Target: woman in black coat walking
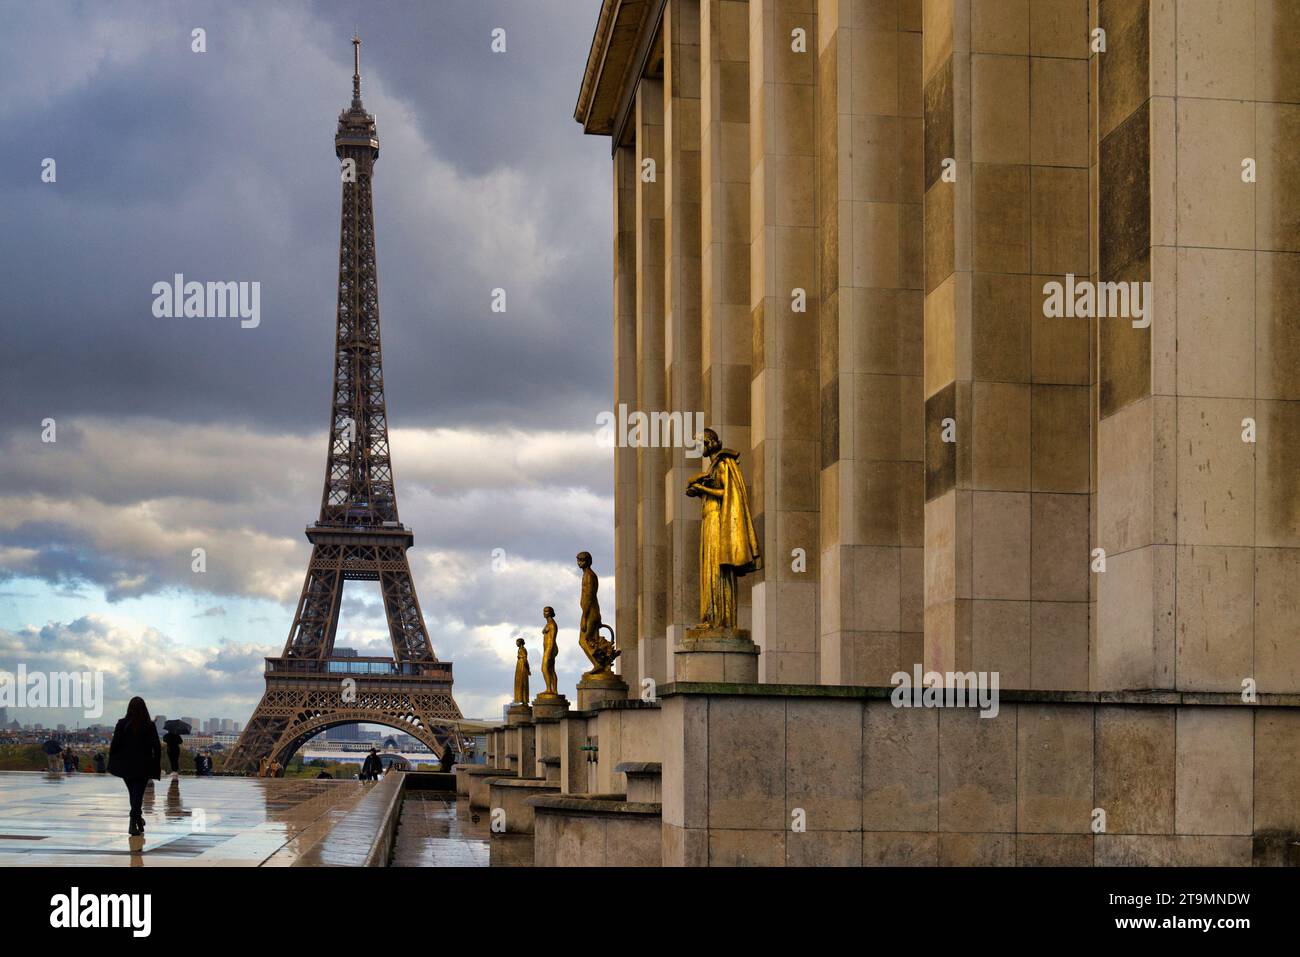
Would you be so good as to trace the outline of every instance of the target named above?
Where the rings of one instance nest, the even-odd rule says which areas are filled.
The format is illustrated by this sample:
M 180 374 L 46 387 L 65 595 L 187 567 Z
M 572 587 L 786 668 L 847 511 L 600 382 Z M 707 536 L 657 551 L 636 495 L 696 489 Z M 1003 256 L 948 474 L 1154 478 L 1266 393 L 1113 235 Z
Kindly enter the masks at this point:
M 143 699 L 137 696 L 130 700 L 125 717 L 117 722 L 109 750 L 109 773 L 124 779 L 130 799 L 130 820 L 129 833 L 133 836 L 142 834 L 145 826 L 141 808 L 145 791 L 150 779 L 161 779 L 161 745 L 156 729 Z

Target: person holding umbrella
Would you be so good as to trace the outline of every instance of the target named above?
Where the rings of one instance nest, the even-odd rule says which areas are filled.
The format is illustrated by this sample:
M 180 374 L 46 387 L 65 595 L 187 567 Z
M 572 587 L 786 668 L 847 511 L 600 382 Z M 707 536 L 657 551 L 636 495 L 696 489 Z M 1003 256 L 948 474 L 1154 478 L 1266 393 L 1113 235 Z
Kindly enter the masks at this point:
M 183 740 L 182 735 L 191 733 L 191 728 L 189 724 L 178 719 L 171 719 L 164 724 L 164 729 L 167 733 L 163 736 L 162 741 L 167 745 L 167 754 L 173 776 L 178 776 L 180 768 L 180 751 Z
M 117 722 L 109 749 L 109 772 L 125 780 L 130 802 L 130 816 L 129 835 L 136 836 L 143 834 L 145 826 L 142 811 L 143 796 L 151 778 L 157 780 L 161 778 L 161 746 L 157 731 L 143 699 L 137 696 L 130 700 L 125 717 Z
M 63 766 L 62 757 L 63 746 L 54 738 L 50 738 L 42 745 L 42 751 L 47 755 L 47 770 L 51 772 L 57 773 L 61 771 Z

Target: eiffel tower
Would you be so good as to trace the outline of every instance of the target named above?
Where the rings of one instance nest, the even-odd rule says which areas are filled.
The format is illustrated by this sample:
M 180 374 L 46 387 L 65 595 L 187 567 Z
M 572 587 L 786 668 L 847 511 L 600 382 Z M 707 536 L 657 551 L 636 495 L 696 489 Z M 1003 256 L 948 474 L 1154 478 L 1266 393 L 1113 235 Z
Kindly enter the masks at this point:
M 379 148 L 375 118 L 363 108 L 360 91 L 359 38 L 354 36 L 353 96 L 350 108 L 341 112 L 335 142 L 343 178 L 335 364 L 329 449 L 319 520 L 305 531 L 314 548 L 291 629 L 281 657 L 266 659 L 266 692 L 224 766 L 230 772 L 250 771 L 266 756 L 285 764 L 306 740 L 327 728 L 345 723 L 366 722 L 389 726 L 414 736 L 440 756 L 448 748 L 461 752 L 464 743 L 456 724 L 463 717 L 452 695 L 452 663 L 438 660 L 431 648 L 407 558 L 414 534 L 399 521 L 391 464 L 383 381 L 371 179 Z M 379 581 L 393 649 L 393 659 L 334 656 L 334 647 L 344 581 Z

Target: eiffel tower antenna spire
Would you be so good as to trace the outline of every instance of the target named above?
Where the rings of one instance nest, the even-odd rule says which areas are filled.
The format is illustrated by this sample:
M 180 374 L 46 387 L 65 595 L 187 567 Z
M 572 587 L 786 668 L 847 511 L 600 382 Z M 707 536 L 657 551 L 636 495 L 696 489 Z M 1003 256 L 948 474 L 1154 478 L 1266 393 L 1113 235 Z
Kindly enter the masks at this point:
M 361 41 L 358 33 L 354 33 L 352 40 L 354 48 L 353 98 L 352 105 L 354 109 L 362 109 L 362 104 L 360 90 L 359 53 Z

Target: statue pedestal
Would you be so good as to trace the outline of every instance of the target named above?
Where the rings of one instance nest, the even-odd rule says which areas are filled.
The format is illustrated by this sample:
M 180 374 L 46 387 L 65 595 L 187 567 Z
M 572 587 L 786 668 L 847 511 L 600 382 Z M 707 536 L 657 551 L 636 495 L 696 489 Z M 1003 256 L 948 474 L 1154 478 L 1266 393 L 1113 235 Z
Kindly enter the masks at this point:
M 534 698 L 532 705 L 533 720 L 548 720 L 561 718 L 568 713 L 570 706 L 568 699 L 560 694 L 551 695 L 543 691 Z
M 681 682 L 736 683 L 757 683 L 759 648 L 751 641 L 749 630 L 698 625 L 687 629 L 684 638 L 678 643 L 674 653 L 674 681 Z
M 583 711 L 591 710 L 598 703 L 607 700 L 625 700 L 628 694 L 628 687 L 625 681 L 617 674 L 611 672 L 597 675 L 585 675 L 578 681 L 578 710 Z
M 520 703 L 516 702 L 511 704 L 506 712 L 507 724 L 512 726 L 532 722 L 533 710 L 527 703 Z

